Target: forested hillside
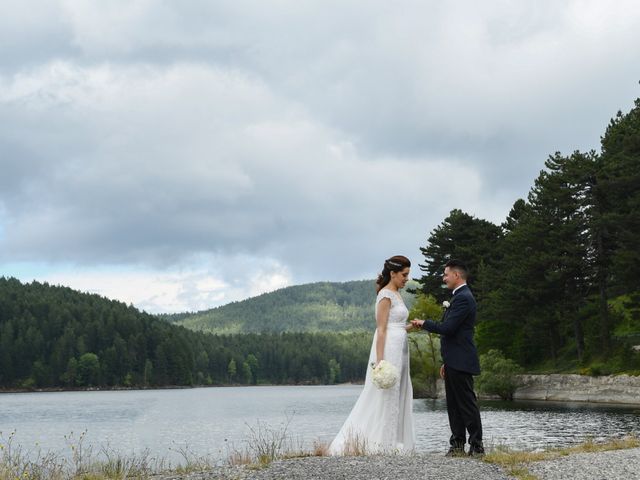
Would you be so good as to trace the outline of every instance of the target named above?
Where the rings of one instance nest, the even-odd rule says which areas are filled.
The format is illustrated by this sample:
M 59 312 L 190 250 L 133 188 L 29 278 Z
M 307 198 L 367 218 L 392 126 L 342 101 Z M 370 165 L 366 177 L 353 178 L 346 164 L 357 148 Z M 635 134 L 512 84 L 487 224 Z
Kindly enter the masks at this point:
M 442 267 L 448 258 L 460 258 L 467 262 L 473 274 L 471 282 L 479 302 L 477 340 L 480 350 L 498 349 L 529 369 L 577 371 L 592 374 L 619 372 L 640 373 L 640 353 L 632 347 L 640 343 L 640 98 L 629 113 L 617 113 L 601 139 L 601 152 L 574 152 L 570 155 L 554 154 L 547 161 L 526 199 L 517 199 L 504 223 L 500 225 L 476 218 L 460 210 L 454 210 L 430 235 L 424 248 L 422 290 L 444 299 L 447 294 L 438 289 Z
M 303 334 L 299 333 L 255 335 L 215 335 L 196 332 L 160 320 L 123 303 L 57 286 L 38 283 L 23 284 L 16 279 L 0 277 L 0 388 L 80 387 L 95 386 L 152 386 L 210 384 L 303 383 L 328 383 L 363 380 L 371 338 L 371 333 L 338 334 L 334 333 Z
M 376 296 L 375 279 L 340 283 L 322 282 L 288 287 L 242 301 L 232 303 L 213 309 L 192 314 L 165 315 L 161 317 L 168 321 L 191 329 L 217 333 L 280 332 L 319 332 L 323 331 L 342 332 L 371 331 L 375 330 L 374 305 Z M 413 296 L 405 292 L 401 292 L 409 309 L 413 302 Z

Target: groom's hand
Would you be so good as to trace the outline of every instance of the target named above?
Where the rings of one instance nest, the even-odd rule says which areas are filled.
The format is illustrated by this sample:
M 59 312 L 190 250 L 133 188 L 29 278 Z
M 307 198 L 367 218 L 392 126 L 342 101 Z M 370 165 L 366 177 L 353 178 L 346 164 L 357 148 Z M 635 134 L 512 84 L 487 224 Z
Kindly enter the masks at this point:
M 424 325 L 424 321 L 425 320 L 415 319 L 411 321 L 412 325 L 416 328 L 422 328 L 423 323 Z
M 443 380 L 445 377 L 445 365 L 442 365 L 440 368 L 440 376 Z

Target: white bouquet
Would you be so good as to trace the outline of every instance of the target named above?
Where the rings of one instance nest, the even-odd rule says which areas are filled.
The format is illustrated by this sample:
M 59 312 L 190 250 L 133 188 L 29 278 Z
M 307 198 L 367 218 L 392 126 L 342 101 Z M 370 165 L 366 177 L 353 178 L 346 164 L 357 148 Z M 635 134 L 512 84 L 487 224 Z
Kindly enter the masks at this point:
M 395 385 L 399 378 L 399 373 L 397 368 L 386 360 L 382 360 L 377 366 L 373 368 L 373 382 L 379 389 L 389 389 Z

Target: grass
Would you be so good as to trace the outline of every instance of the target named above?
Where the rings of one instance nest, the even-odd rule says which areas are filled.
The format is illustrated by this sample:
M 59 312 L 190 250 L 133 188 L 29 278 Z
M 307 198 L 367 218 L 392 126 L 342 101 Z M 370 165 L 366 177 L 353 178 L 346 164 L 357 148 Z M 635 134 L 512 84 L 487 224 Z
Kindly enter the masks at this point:
M 537 477 L 530 473 L 526 464 L 539 461 L 551 460 L 578 453 L 591 453 L 634 448 L 640 447 L 640 439 L 636 437 L 631 436 L 623 438 L 610 440 L 606 442 L 601 442 L 587 441 L 581 444 L 569 447 L 549 449 L 542 451 L 518 451 L 503 447 L 497 447 L 483 458 L 485 462 L 498 465 L 504 469 L 509 474 L 520 480 L 537 480 Z
M 165 458 L 154 458 L 147 449 L 140 454 L 124 455 L 107 445 L 97 448 L 86 444 L 86 431 L 77 436 L 73 433 L 63 436 L 67 450 L 58 454 L 43 451 L 38 444 L 28 450 L 15 443 L 15 431 L 5 435 L 0 431 L 0 480 L 100 480 L 147 479 L 157 474 L 183 474 L 213 470 L 224 462 L 217 458 L 197 454 L 187 446 L 171 448 L 182 459 L 177 465 L 173 465 Z M 327 445 L 316 441 L 311 451 L 303 450 L 301 439 L 292 437 L 287 430 L 293 416 L 288 416 L 283 424 L 275 427 L 259 421 L 254 425 L 247 425 L 249 433 L 242 448 L 227 447 L 226 464 L 230 466 L 242 465 L 252 469 L 266 468 L 273 460 L 311 456 L 324 456 L 328 449 Z
M 43 451 L 37 443 L 30 451 L 15 443 L 15 430 L 6 436 L 0 431 L 0 480 L 100 480 L 147 479 L 158 473 L 169 473 L 182 474 L 216 468 L 216 462 L 205 457 L 198 457 L 187 448 L 176 450 L 183 456 L 183 462 L 178 465 L 173 465 L 165 458 L 152 457 L 148 449 L 139 454 L 124 455 L 109 446 L 103 446 L 98 449 L 85 445 L 86 431 L 77 436 L 72 433 L 64 436 L 68 451 L 59 454 Z
M 368 449 L 367 440 L 356 432 L 349 430 L 347 435 L 343 449 L 344 456 L 364 456 L 368 454 Z
M 259 421 L 253 426 L 247 424 L 249 431 L 248 437 L 242 449 L 230 448 L 227 456 L 229 465 L 246 465 L 250 468 L 264 468 L 277 459 L 295 458 L 315 455 L 323 450 L 322 444 L 315 442 L 313 453 L 306 451 L 302 448 L 303 441 L 299 438 L 295 438 L 288 434 L 288 428 L 293 415 L 286 417 L 285 422 L 279 426 L 274 427 Z

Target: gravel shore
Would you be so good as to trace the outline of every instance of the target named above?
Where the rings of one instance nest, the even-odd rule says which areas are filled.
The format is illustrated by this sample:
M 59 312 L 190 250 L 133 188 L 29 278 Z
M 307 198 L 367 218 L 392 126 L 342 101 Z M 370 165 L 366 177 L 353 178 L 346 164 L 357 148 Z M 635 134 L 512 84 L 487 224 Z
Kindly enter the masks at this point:
M 595 453 L 579 453 L 552 460 L 532 463 L 528 466 L 529 472 L 542 480 L 563 480 L 567 479 L 594 480 L 635 480 L 640 479 L 640 448 L 632 448 L 634 449 L 617 450 Z
M 273 480 L 280 479 L 325 480 L 329 479 L 344 480 L 419 480 L 467 480 L 471 478 L 486 480 L 509 480 L 514 478 L 499 467 L 477 459 L 463 458 L 447 458 L 442 455 L 420 454 L 411 456 L 322 457 L 298 458 L 273 462 L 270 466 L 258 470 L 245 467 L 222 467 L 211 471 L 178 475 L 164 475 L 156 477 L 156 480 Z M 539 480 L 563 480 L 568 479 L 595 480 L 625 480 L 640 479 L 640 447 L 634 449 L 575 454 L 557 459 L 526 464 L 526 468 Z
M 347 480 L 383 480 L 387 479 L 422 480 L 467 480 L 471 478 L 498 480 L 507 480 L 512 478 L 505 474 L 499 467 L 485 463 L 476 459 L 458 458 L 446 458 L 442 455 L 381 456 L 341 457 L 307 457 L 273 462 L 269 467 L 253 470 L 242 467 L 225 467 L 208 472 L 194 473 L 187 475 L 163 476 L 157 480 L 208 480 L 213 479 L 236 480 L 265 480 L 288 479 L 315 480 L 340 479 Z

